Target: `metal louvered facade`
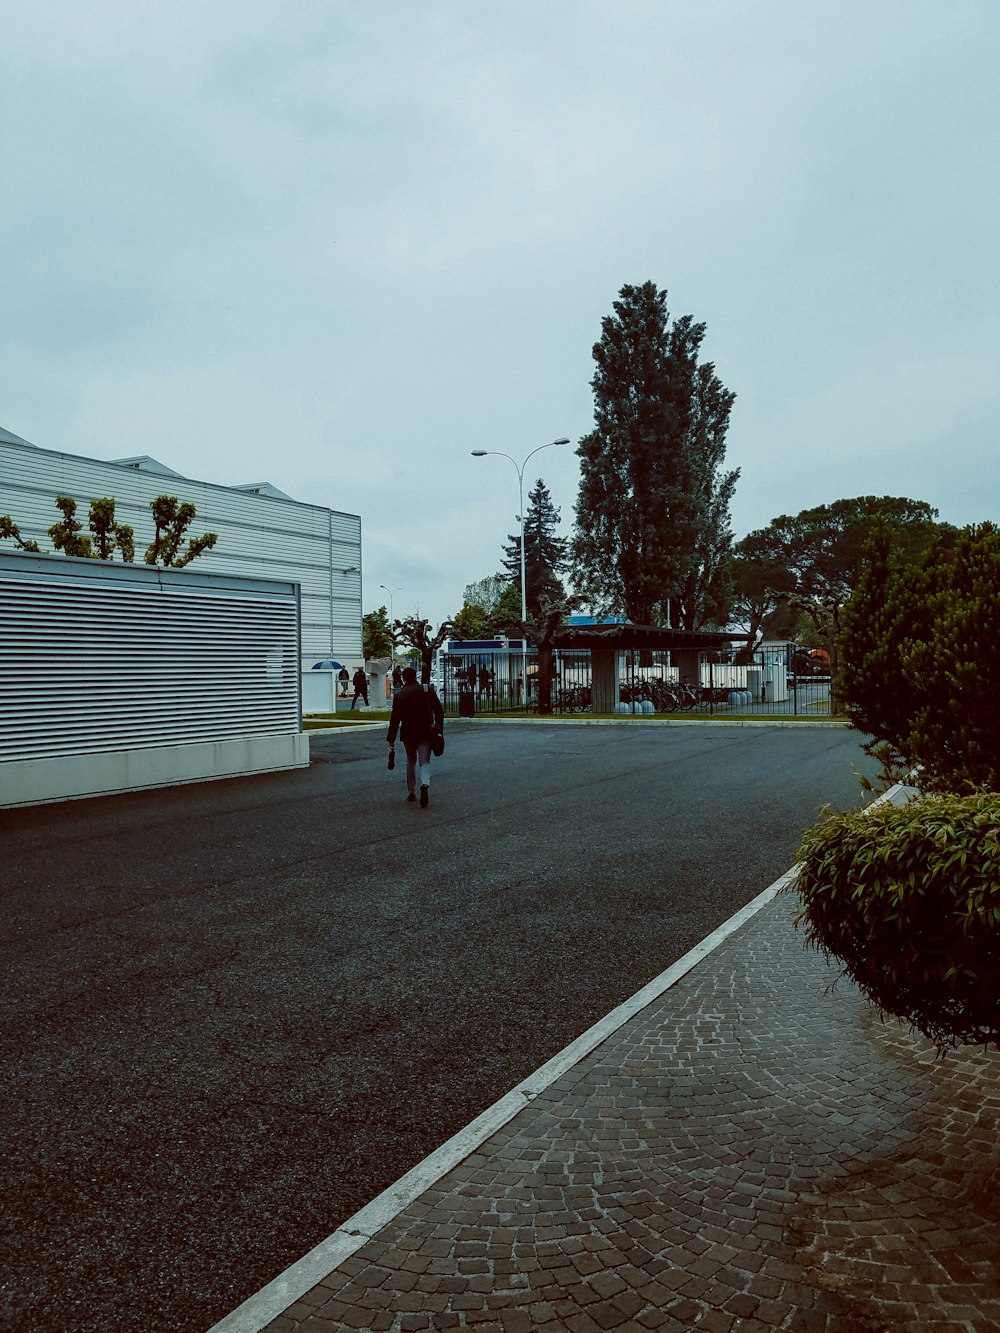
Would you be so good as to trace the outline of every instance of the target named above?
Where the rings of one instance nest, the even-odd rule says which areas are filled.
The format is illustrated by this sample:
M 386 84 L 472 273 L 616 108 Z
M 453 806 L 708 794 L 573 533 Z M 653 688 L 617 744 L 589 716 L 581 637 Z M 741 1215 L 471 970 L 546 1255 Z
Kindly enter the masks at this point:
M 309 756 L 301 732 L 299 591 L 296 584 L 96 561 L 4 552 L 0 554 L 0 804 L 17 804 L 298 766 Z
M 216 546 L 199 557 L 195 568 L 204 572 L 294 582 L 300 586 L 303 666 L 321 657 L 362 662 L 361 587 L 361 522 L 358 516 L 239 487 L 227 487 L 180 477 L 167 471 L 148 470 L 150 461 L 108 462 L 39 448 L 26 443 L 0 439 L 0 513 L 10 514 L 25 537 L 36 540 L 44 551 L 52 547 L 46 531 L 60 517 L 53 500 L 57 494 L 71 495 L 78 503 L 77 516 L 86 526 L 89 501 L 107 496 L 115 498 L 117 520 L 134 527 L 138 563 L 154 534 L 149 502 L 164 492 L 195 504 L 197 513 L 189 535 L 211 530 L 219 534 Z

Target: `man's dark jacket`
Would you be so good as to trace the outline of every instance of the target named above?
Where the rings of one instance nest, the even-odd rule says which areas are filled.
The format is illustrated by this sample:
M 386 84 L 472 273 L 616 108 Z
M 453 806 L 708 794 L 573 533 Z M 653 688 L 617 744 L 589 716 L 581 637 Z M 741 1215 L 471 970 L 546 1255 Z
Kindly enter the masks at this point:
M 431 740 L 435 730 L 444 730 L 444 711 L 440 700 L 434 691 L 426 692 L 419 683 L 411 683 L 394 692 L 387 740 L 394 743 L 398 729 L 402 742 L 417 744 Z

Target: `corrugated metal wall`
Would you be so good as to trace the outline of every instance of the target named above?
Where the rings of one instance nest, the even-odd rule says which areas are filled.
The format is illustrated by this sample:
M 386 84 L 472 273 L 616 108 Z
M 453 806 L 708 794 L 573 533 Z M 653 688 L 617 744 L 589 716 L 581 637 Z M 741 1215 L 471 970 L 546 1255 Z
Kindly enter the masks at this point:
M 296 585 L 58 557 L 0 553 L 0 761 L 119 752 L 158 746 L 300 732 L 300 659 L 299 606 Z
M 77 518 L 86 526 L 90 500 L 113 495 L 118 520 L 135 528 L 137 562 L 154 536 L 149 501 L 164 492 L 194 503 L 198 513 L 188 535 L 214 530 L 220 535 L 216 547 L 200 556 L 192 569 L 249 577 L 294 581 L 301 586 L 303 654 L 321 658 L 362 658 L 361 597 L 361 518 L 321 507 L 58 452 L 0 441 L 0 513 L 10 513 L 24 535 L 38 541 L 44 551 L 52 548 L 46 530 L 61 517 L 54 504 L 55 494 L 69 494 L 78 501 Z

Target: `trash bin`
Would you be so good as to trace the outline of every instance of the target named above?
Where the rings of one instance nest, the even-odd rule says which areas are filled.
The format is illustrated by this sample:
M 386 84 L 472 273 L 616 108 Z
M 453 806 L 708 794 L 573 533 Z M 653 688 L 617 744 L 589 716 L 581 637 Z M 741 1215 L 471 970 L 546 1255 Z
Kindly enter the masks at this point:
M 471 690 L 459 690 L 459 717 L 473 717 L 475 714 L 475 693 Z

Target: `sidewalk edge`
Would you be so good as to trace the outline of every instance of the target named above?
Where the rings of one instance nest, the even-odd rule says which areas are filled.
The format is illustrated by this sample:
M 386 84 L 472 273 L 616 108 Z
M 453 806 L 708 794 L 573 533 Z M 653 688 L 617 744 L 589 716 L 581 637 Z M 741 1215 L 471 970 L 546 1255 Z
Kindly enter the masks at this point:
M 796 876 L 793 867 L 657 977 L 582 1034 L 371 1201 L 289 1268 L 209 1329 L 207 1333 L 258 1333 L 280 1313 L 357 1251 L 413 1201 L 478 1148 L 569 1069 L 587 1056 L 601 1043 L 670 988 L 770 901 Z
M 795 865 L 649 983 L 593 1025 L 361 1209 L 285 1271 L 210 1328 L 206 1333 L 257 1333 L 370 1240 L 425 1191 L 476 1150 L 566 1072 L 594 1051 L 596 1047 L 665 993 L 770 902 L 797 877 Z M 870 803 L 869 808 L 890 800 L 901 787 L 899 783 Z

